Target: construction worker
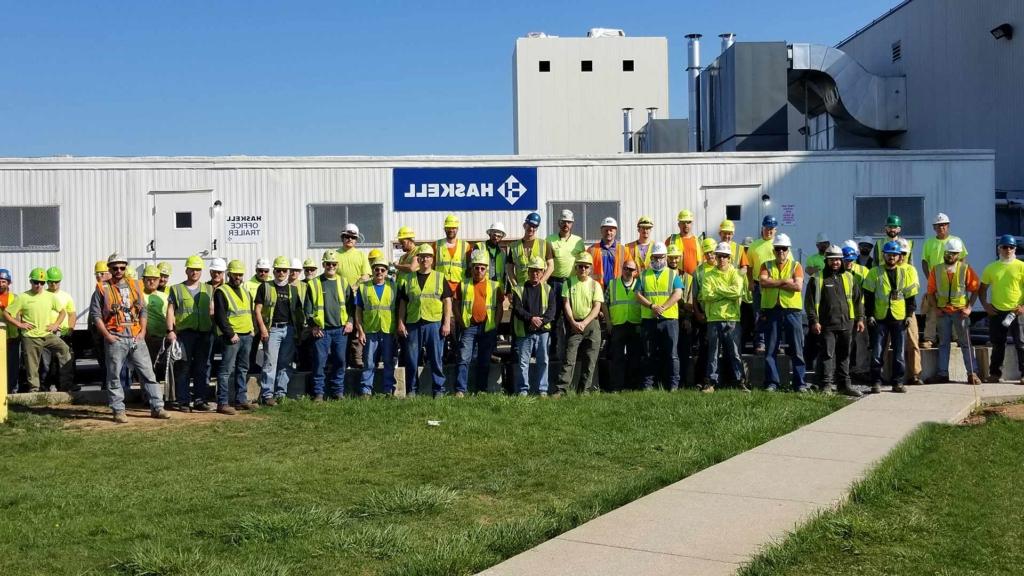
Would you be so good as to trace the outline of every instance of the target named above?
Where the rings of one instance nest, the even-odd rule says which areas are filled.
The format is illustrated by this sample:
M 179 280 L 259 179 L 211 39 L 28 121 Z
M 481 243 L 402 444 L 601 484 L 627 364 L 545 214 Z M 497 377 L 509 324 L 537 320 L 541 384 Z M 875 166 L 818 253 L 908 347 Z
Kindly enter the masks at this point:
M 987 265 L 983 271 L 978 292 L 980 300 L 987 314 L 989 331 L 989 341 L 992 348 L 989 372 L 986 382 L 997 383 L 1001 381 L 1007 337 L 1012 337 L 1016 354 L 1016 360 L 1021 377 L 1018 383 L 1024 385 L 1024 336 L 1021 332 L 1021 316 L 1024 312 L 1024 262 L 1019 261 L 1016 256 L 1017 242 L 1013 235 L 1003 234 L 997 241 L 998 259 Z
M 601 283 L 591 276 L 592 261 L 590 253 L 583 253 L 576 258 L 576 274 L 563 284 L 563 296 L 567 338 L 565 359 L 562 364 L 557 383 L 557 395 L 563 395 L 571 392 L 582 391 L 587 393 L 600 391 L 598 383 L 594 378 L 602 339 L 600 324 L 597 319 L 602 309 L 604 298 Z M 572 385 L 578 357 L 582 347 L 583 361 L 578 385 L 580 390 L 574 389 Z
M 307 258 L 302 263 L 303 282 L 307 284 L 315 278 L 319 269 L 318 265 L 313 258 Z
M 901 254 L 899 241 L 891 241 L 884 244 L 882 255 L 885 265 L 873 267 L 863 282 L 865 309 L 869 327 L 873 328 L 872 393 L 880 393 L 882 382 L 881 373 L 888 345 L 892 346 L 892 392 L 906 392 L 902 381 L 906 371 L 904 350 L 905 332 L 910 324 L 909 318 L 914 314 L 916 307 L 915 297 L 918 291 L 916 273 L 912 267 L 901 266 Z
M 159 419 L 166 419 L 171 416 L 164 410 L 162 388 L 156 380 L 148 350 L 144 344 L 148 316 L 140 282 L 126 277 L 128 266 L 127 259 L 115 252 L 108 257 L 107 264 L 111 276 L 109 280 L 98 284 L 92 298 L 90 308 L 98 329 L 104 337 L 107 369 L 106 384 L 109 401 L 115 423 L 128 423 L 125 408 L 125 395 L 121 381 L 122 367 L 128 363 L 142 383 L 153 417 Z
M 665 245 L 659 242 L 652 247 L 651 266 L 641 275 L 635 295 L 641 306 L 641 328 L 645 343 L 646 352 L 643 388 L 647 390 L 653 389 L 657 371 L 663 387 L 671 391 L 678 390 L 680 382 L 680 363 L 678 347 L 679 321 L 680 312 L 678 304 L 683 296 L 685 286 L 682 274 L 676 270 L 668 269 L 667 260 L 668 251 Z
M 250 304 L 254 301 L 256 293 L 260 285 L 271 280 L 271 264 L 269 259 L 261 257 L 257 261 L 255 269 L 255 273 L 244 285 L 250 296 Z M 258 352 L 262 344 L 259 340 L 254 338 L 249 350 L 248 371 L 258 374 L 261 369 L 258 362 Z M 248 382 L 249 372 L 243 374 L 244 381 Z
M 692 340 L 697 342 L 697 351 L 693 365 L 693 382 L 696 388 L 700 388 L 706 384 L 705 379 L 707 364 L 708 342 L 706 313 L 703 309 L 701 291 L 704 276 L 718 265 L 716 251 L 718 244 L 711 238 L 704 238 L 701 243 L 701 249 L 703 256 L 703 261 L 696 269 L 690 280 L 689 290 L 684 289 L 684 300 L 689 300 L 690 309 L 684 308 L 679 315 L 689 321 L 680 323 L 680 329 L 681 341 L 683 335 L 692 334 Z M 687 371 L 682 368 L 688 364 L 684 353 L 680 351 L 681 377 L 685 379 Z M 689 339 L 686 347 L 689 351 Z
M 381 362 L 383 366 L 382 380 L 383 392 L 387 395 L 394 395 L 396 386 L 395 373 L 396 345 L 395 336 L 395 305 L 397 301 L 397 288 L 395 282 L 388 278 L 389 265 L 382 256 L 371 261 L 372 276 L 370 281 L 363 283 L 356 292 L 355 303 L 355 313 L 357 336 L 364 346 L 363 368 L 361 376 L 361 395 L 368 398 L 373 392 L 373 384 L 377 363 Z
M 719 232 L 719 242 L 724 242 L 729 244 L 731 252 L 730 264 L 745 276 L 749 267 L 749 260 L 744 246 L 734 240 L 735 234 L 735 224 L 732 220 L 726 219 L 720 223 Z M 716 261 L 717 257 L 713 255 L 712 259 Z M 717 266 L 717 262 L 712 262 L 712 265 Z
M 147 315 L 145 341 L 156 378 L 163 385 L 167 381 L 162 377 L 166 375 L 166 355 L 161 354 L 164 348 L 164 341 L 167 335 L 167 319 L 168 295 L 160 289 L 159 285 L 161 276 L 158 266 L 147 265 L 143 272 L 143 294 Z
M 632 242 L 627 243 L 625 248 L 626 252 L 626 259 L 631 260 L 638 266 L 638 270 L 642 273 L 649 266 L 650 258 L 650 250 L 654 242 L 652 238 L 653 220 L 648 216 L 641 216 L 637 223 L 638 239 Z
M 886 237 L 877 240 L 874 244 L 874 261 L 875 266 L 881 266 L 884 264 L 883 251 L 884 244 L 890 241 L 895 241 L 906 240 L 908 244 L 908 250 L 907 254 L 903 259 L 903 264 L 912 265 L 912 261 L 913 241 L 903 238 L 900 234 L 902 230 L 902 221 L 901 217 L 895 214 L 891 214 L 887 217 L 884 229 Z
M 58 335 L 66 317 L 66 312 L 54 294 L 45 290 L 47 279 L 46 271 L 41 268 L 35 268 L 30 273 L 30 289 L 14 298 L 8 298 L 8 304 L 3 311 L 3 317 L 8 327 L 13 326 L 22 331 L 22 345 L 26 362 L 26 373 L 30 392 L 39 392 L 41 388 L 40 366 L 44 350 L 49 350 L 56 356 L 59 366 L 60 390 L 70 390 L 73 382 L 73 373 L 70 368 L 73 361 L 70 350 L 67 345 Z
M 601 224 L 601 240 L 590 247 L 588 251 L 594 264 L 592 273 L 594 278 L 602 288 L 608 285 L 612 279 L 620 276 L 622 263 L 626 260 L 626 252 L 624 247 L 616 238 L 618 226 L 616 220 L 611 217 L 606 217 Z
M 852 379 L 870 384 L 871 347 L 870 342 L 870 331 L 866 329 L 860 332 L 854 331 L 850 356 Z M 844 270 L 852 275 L 852 279 L 861 289 L 861 300 L 859 304 L 863 311 L 863 282 L 870 270 L 857 262 L 859 254 L 859 245 L 854 241 L 852 246 L 846 246 L 842 247 Z
M 638 388 L 643 346 L 640 330 L 641 318 L 641 309 L 636 294 L 639 265 L 632 260 L 626 260 L 622 267 L 622 274 L 620 278 L 613 279 L 606 292 L 604 316 L 610 324 L 610 338 L 606 351 L 611 379 L 610 390 L 629 390 Z
M 326 250 L 322 258 L 323 273 L 309 282 L 308 296 L 304 304 L 304 312 L 310 327 L 315 349 L 313 377 L 313 402 L 323 402 L 327 392 L 333 399 L 340 400 L 344 398 L 347 341 L 354 328 L 354 314 L 352 289 L 346 280 L 338 274 L 339 256 L 335 250 Z M 325 372 L 329 362 L 332 366 L 329 374 Z
M 767 319 L 762 312 L 761 299 L 760 272 L 764 264 L 774 259 L 773 244 L 778 226 L 778 221 L 774 216 L 768 215 L 762 219 L 760 235 L 757 239 L 753 241 L 747 251 L 750 267 L 748 278 L 752 290 L 752 305 L 755 318 L 754 341 L 754 353 L 759 354 L 765 353 L 765 345 L 767 325 Z
M 803 271 L 799 263 L 791 255 L 791 242 L 787 234 L 778 234 L 772 242 L 774 259 L 763 263 L 758 277 L 761 290 L 760 308 L 762 314 L 766 316 L 765 388 L 769 391 L 777 390 L 780 382 L 777 358 L 782 338 L 786 341 L 787 350 L 792 366 L 792 384 L 796 392 L 809 392 L 805 381 L 804 336 L 802 323 L 803 309 L 802 303 Z
M 574 220 L 574 213 L 570 210 L 566 209 L 561 211 L 558 224 L 558 232 L 550 235 L 546 239 L 551 248 L 553 258 L 551 272 L 546 281 L 555 300 L 555 317 L 553 321 L 549 341 L 551 347 L 550 356 L 560 362 L 564 357 L 565 339 L 565 326 L 562 313 L 564 306 L 562 298 L 562 287 L 572 274 L 576 258 L 587 249 L 581 236 L 573 234 Z
M 445 237 L 436 241 L 434 247 L 435 270 L 441 274 L 447 282 L 455 301 L 460 299 L 459 289 L 466 273 L 468 258 L 471 248 L 470 243 L 458 238 L 460 219 L 454 215 L 450 214 L 444 219 L 444 227 Z
M 290 262 L 288 278 L 288 283 L 298 288 L 300 300 L 303 300 L 305 296 L 307 285 L 306 283 L 302 281 L 303 269 L 303 263 L 301 259 L 297 258 L 292 258 Z
M 213 270 L 214 266 L 223 265 L 223 261 L 211 263 L 211 282 L 203 283 L 201 278 L 205 263 L 198 254 L 187 257 L 185 264 L 185 282 L 171 286 L 166 309 L 167 340 L 171 342 L 178 341 L 182 348 L 182 358 L 174 364 L 175 408 L 181 412 L 201 411 L 205 412 L 213 409 L 209 403 L 211 393 L 210 384 L 211 358 L 213 343 L 213 296 L 216 289 L 212 279 L 216 275 L 222 279 L 224 272 Z
M 227 262 L 222 258 L 214 258 L 211 262 L 209 268 L 209 281 L 206 283 L 214 289 L 219 288 L 224 282 L 227 269 Z
M 397 276 L 396 280 L 400 282 L 410 277 L 417 269 L 417 262 L 416 255 L 417 245 L 415 242 L 415 232 L 411 227 L 405 226 L 401 226 L 398 231 L 397 238 L 399 245 L 403 252 L 396 265 Z
M 677 245 L 667 245 L 666 263 L 667 267 L 678 272 L 680 271 L 679 265 L 681 264 L 682 254 L 681 248 Z
M 235 415 L 237 410 L 249 411 L 255 409 L 255 405 L 249 402 L 247 396 L 247 376 L 250 370 L 249 361 L 255 327 L 253 320 L 251 296 L 243 280 L 246 269 L 242 260 L 233 260 L 228 263 L 227 272 L 228 280 L 214 292 L 214 319 L 223 347 L 220 367 L 217 380 L 217 412 L 226 415 Z M 230 405 L 230 386 L 235 392 L 234 407 Z
M 907 316 L 908 325 L 905 335 L 906 340 L 904 348 L 906 359 L 906 366 L 905 383 L 909 385 L 924 385 L 920 377 L 922 370 L 918 325 L 916 314 L 911 314 Z M 917 269 L 908 263 L 910 248 L 909 242 L 902 238 L 897 241 L 901 248 L 900 266 L 906 268 L 908 276 L 913 284 L 920 290 L 920 283 Z
M 355 290 L 360 283 L 368 281 L 371 275 L 368 255 L 356 247 L 360 237 L 359 227 L 353 223 L 347 223 L 340 234 L 342 245 L 337 251 L 338 261 L 337 273 Z
M 694 217 L 693 211 L 684 208 L 678 213 L 677 220 L 679 232 L 668 237 L 665 242 L 667 246 L 677 245 L 682 255 L 680 267 L 683 272 L 692 275 L 702 259 L 701 250 L 698 237 L 694 233 L 692 228 Z
M 296 360 L 297 371 L 312 373 L 314 369 L 316 352 L 315 340 L 312 336 L 312 326 L 307 323 L 300 331 Z M 315 259 L 309 258 L 302 261 L 302 278 L 299 283 L 302 287 L 299 292 L 303 302 L 303 308 L 305 311 L 305 303 L 308 298 L 309 283 L 318 276 L 319 265 Z
M 544 275 L 551 265 L 541 257 L 536 255 L 524 267 L 529 271 L 525 282 L 513 286 L 512 309 L 514 344 L 518 367 L 515 385 L 515 394 L 526 397 L 532 388 L 541 396 L 548 396 L 548 337 L 555 314 L 554 310 L 555 304 L 551 287 L 543 281 Z M 531 378 L 530 371 L 531 358 L 535 358 L 535 370 Z
M 817 235 L 815 245 L 816 249 L 816 253 L 809 255 L 806 260 L 805 270 L 807 277 L 815 277 L 825 268 L 826 250 L 832 245 L 827 234 L 821 231 Z
M 700 305 L 706 317 L 707 327 L 706 379 L 701 388 L 703 392 L 714 392 L 720 381 L 718 362 L 718 357 L 720 349 L 731 370 L 733 380 L 744 390 L 748 389 L 738 346 L 739 339 L 736 333 L 740 319 L 740 304 L 746 292 L 744 274 L 731 264 L 733 247 L 727 242 L 721 242 L 713 249 L 716 265 L 702 273 L 701 286 L 699 293 Z
M 514 286 L 521 286 L 527 281 L 529 265 L 535 257 L 548 262 L 541 280 L 545 283 L 554 271 L 554 256 L 553 249 L 550 243 L 544 239 L 537 237 L 537 232 L 541 222 L 540 214 L 531 211 L 525 218 L 523 224 L 524 233 L 521 239 L 513 242 L 509 248 L 508 257 L 509 277 Z
M 20 331 L 15 323 L 6 319 L 4 313 L 13 303 L 17 298 L 16 294 L 9 288 L 12 281 L 12 276 L 9 270 L 0 268 L 0 320 L 5 321 L 7 385 L 8 394 L 16 393 L 18 389 L 21 353 Z
M 875 259 L 873 255 L 874 251 L 874 240 L 868 236 L 864 236 L 856 239 L 858 254 L 856 261 L 857 264 L 869 270 L 875 266 Z
M 504 288 L 508 283 L 506 274 L 507 262 L 507 254 L 501 243 L 507 234 L 503 223 L 499 221 L 491 224 L 487 230 L 488 240 L 477 244 L 475 250 L 482 250 L 488 257 L 489 262 L 488 279 L 500 283 Z M 471 261 L 470 266 L 474 267 Z
M 818 384 L 821 391 L 829 394 L 835 392 L 835 385 L 838 380 L 839 389 L 843 394 L 854 397 L 860 397 L 861 393 L 853 388 L 849 365 L 853 334 L 865 332 L 860 281 L 844 269 L 842 248 L 831 244 L 826 250 L 824 267 L 819 274 L 811 278 L 807 287 L 805 305 L 810 333 L 820 336 Z
M 419 394 L 418 370 L 421 350 L 426 350 L 426 357 L 432 371 L 434 397 L 443 396 L 445 389 L 445 376 L 442 361 L 444 341 L 451 332 L 452 299 L 453 291 L 441 272 L 433 269 L 434 247 L 429 244 L 422 244 L 417 251 L 418 269 L 414 277 L 407 279 L 399 288 L 398 320 L 397 333 L 408 342 L 405 347 L 405 372 L 406 396 L 411 397 Z
M 71 295 L 67 292 L 61 289 L 63 275 L 61 269 L 55 266 L 47 269 L 47 291 L 53 294 L 62 310 L 66 312 L 65 316 L 60 328 L 59 335 L 71 351 L 72 355 L 71 369 L 73 374 L 75 369 L 74 352 L 72 337 L 77 318 L 76 306 Z M 48 349 L 42 353 L 40 377 L 43 384 L 49 379 L 52 354 Z M 51 322 L 56 321 L 57 313 L 53 312 L 51 316 Z
M 949 383 L 948 366 L 952 339 L 955 334 L 962 354 L 968 383 L 974 385 L 982 383 L 977 373 L 977 367 L 970 338 L 970 314 L 977 296 L 980 283 L 978 277 L 972 268 L 963 259 L 964 246 L 959 238 L 951 237 L 945 241 L 945 253 L 941 263 L 929 267 L 926 301 L 938 317 L 939 349 L 939 356 L 934 375 L 925 380 L 925 384 Z M 927 256 L 929 246 L 926 243 L 925 251 Z
M 461 290 L 463 297 L 459 318 L 462 328 L 455 397 L 463 397 L 468 391 L 470 364 L 475 356 L 474 374 L 476 392 L 487 392 L 488 386 L 491 358 L 497 342 L 497 328 L 501 315 L 501 307 L 504 297 L 502 284 L 488 277 L 491 266 L 490 258 L 486 250 L 477 249 L 470 256 L 471 277 L 464 280 Z
M 157 267 L 160 275 L 157 290 L 165 294 L 169 294 L 169 279 L 173 272 L 173 268 L 169 262 L 164 261 L 157 264 Z
M 954 239 L 959 240 L 962 249 L 958 256 L 962 260 L 966 260 L 968 253 L 962 239 L 950 234 L 950 220 L 947 214 L 939 212 L 933 220 L 932 227 L 936 236 L 925 240 L 921 261 L 921 268 L 924 274 L 923 278 L 929 278 L 931 269 L 943 263 L 946 255 L 946 245 L 949 240 Z M 933 308 L 931 299 L 925 298 L 922 303 L 922 307 L 925 314 L 925 321 L 924 338 L 921 344 L 922 348 L 929 349 L 934 347 L 937 341 L 936 336 L 938 317 L 938 311 Z
M 101 380 L 105 380 L 106 371 L 104 347 L 104 340 L 101 334 L 95 326 L 95 318 L 88 316 L 88 330 L 93 352 L 98 364 Z M 95 261 L 94 268 L 94 276 L 96 283 L 106 282 L 110 277 L 106 261 L 104 260 Z
M 260 339 L 263 344 L 265 355 L 260 378 L 260 402 L 266 406 L 275 406 L 287 395 L 288 385 L 294 373 L 292 366 L 298 334 L 305 325 L 303 303 L 299 288 L 289 282 L 291 262 L 286 256 L 277 256 L 273 262 L 273 281 L 262 284 L 257 290 L 253 314 Z

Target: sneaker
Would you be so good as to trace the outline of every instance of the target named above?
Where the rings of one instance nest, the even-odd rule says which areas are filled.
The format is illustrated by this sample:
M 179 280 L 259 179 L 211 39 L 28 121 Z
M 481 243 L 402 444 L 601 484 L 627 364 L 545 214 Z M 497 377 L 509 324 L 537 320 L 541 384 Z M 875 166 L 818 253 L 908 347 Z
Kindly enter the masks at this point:
M 809 386 L 803 386 L 795 389 L 795 392 L 801 394 L 808 393 L 812 392 Z
M 777 389 L 777 385 L 772 384 L 774 385 L 769 385 L 765 387 L 765 391 L 768 392 L 777 392 L 778 388 Z
M 948 375 L 934 375 L 924 380 L 924 384 L 941 384 L 948 383 L 949 381 Z
M 540 397 L 545 398 L 549 396 L 547 392 L 540 392 L 539 395 Z
M 228 415 L 234 415 L 237 413 L 235 409 L 229 405 L 223 404 L 217 404 L 216 412 L 221 414 Z
M 263 405 L 269 407 L 273 407 L 277 405 L 277 401 L 273 398 L 268 398 L 262 400 Z
M 985 381 L 983 382 L 990 383 L 1000 383 L 1001 381 L 1001 375 L 991 374 L 983 380 Z
M 322 394 L 316 394 L 313 399 L 314 404 L 315 403 L 320 403 L 324 402 L 324 395 Z
M 128 423 L 128 419 L 126 413 L 123 411 L 116 411 L 113 415 L 113 422 L 119 424 Z
M 858 398 L 862 397 L 864 395 L 860 391 L 856 389 L 851 386 L 844 386 L 840 388 L 840 392 L 844 395 L 849 397 Z
M 235 405 L 235 409 L 238 411 L 252 411 L 256 410 L 256 405 L 249 402 L 241 403 Z
M 905 381 L 905 385 L 919 386 L 924 385 L 924 382 L 918 377 L 913 377 L 915 378 L 908 379 Z
M 977 374 L 971 373 L 968 377 L 967 384 L 972 385 L 981 385 L 981 380 Z
M 155 410 L 151 411 L 151 416 L 155 419 L 159 419 L 163 420 L 170 419 L 171 417 L 170 413 L 162 408 Z
M 905 387 L 901 384 L 893 384 L 892 387 L 892 392 L 895 393 L 905 393 L 906 391 Z

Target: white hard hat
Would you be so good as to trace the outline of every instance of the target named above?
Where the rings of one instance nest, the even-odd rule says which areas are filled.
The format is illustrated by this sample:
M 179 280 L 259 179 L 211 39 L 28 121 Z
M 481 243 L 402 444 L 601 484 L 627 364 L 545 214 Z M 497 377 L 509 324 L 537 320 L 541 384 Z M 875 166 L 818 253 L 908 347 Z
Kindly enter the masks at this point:
M 271 269 L 271 263 L 268 258 L 259 258 L 256 263 L 255 268 L 258 269 Z
M 957 253 L 963 252 L 963 245 L 962 241 L 958 238 L 951 238 L 946 241 L 944 248 L 946 252 Z
M 292 270 L 302 270 L 303 268 L 302 260 L 298 258 L 292 258 L 290 268 Z
M 224 272 L 227 270 L 227 266 L 226 261 L 222 258 L 214 258 L 211 262 L 209 267 L 210 271 L 215 271 Z
M 667 248 L 665 244 L 661 242 L 655 242 L 651 250 L 651 255 L 656 256 L 658 255 L 663 256 L 667 255 Z
M 950 220 L 948 216 L 944 213 L 939 212 L 936 216 L 933 222 L 933 225 L 944 224 L 949 224 Z
M 612 217 L 607 217 L 601 222 L 601 227 L 613 227 L 618 228 L 617 221 Z
M 499 221 L 493 223 L 488 227 L 487 232 L 489 234 L 492 232 L 500 232 L 504 236 L 508 234 L 503 223 Z
M 874 245 L 874 241 L 871 237 L 867 236 L 863 236 L 857 239 L 857 244 L 863 244 Z
M 725 242 L 719 242 L 715 249 L 715 254 L 727 254 L 731 255 L 731 247 L 729 243 Z
M 562 221 L 574 222 L 574 215 L 571 210 L 565 209 L 567 210 L 562 210 L 560 216 L 559 220 Z
M 842 249 L 837 245 L 832 244 L 828 247 L 825 252 L 825 259 L 834 258 L 842 258 L 843 256 Z
M 349 235 L 354 235 L 358 237 L 360 234 L 359 229 L 357 225 L 353 223 L 347 223 L 344 228 L 341 234 L 344 235 L 348 234 Z
M 775 237 L 773 242 L 773 246 L 778 247 L 786 247 L 788 248 L 792 246 L 790 238 L 784 233 L 780 233 Z
M 826 243 L 830 242 L 830 241 L 826 233 L 820 231 L 817 235 L 815 243 Z
M 910 251 L 910 246 L 908 241 L 904 239 L 900 239 L 898 242 L 900 246 L 900 252 L 907 255 Z
M 845 242 L 844 240 L 842 247 L 846 248 L 850 248 L 856 251 L 858 250 L 858 244 L 856 241 L 852 240 L 846 240 Z

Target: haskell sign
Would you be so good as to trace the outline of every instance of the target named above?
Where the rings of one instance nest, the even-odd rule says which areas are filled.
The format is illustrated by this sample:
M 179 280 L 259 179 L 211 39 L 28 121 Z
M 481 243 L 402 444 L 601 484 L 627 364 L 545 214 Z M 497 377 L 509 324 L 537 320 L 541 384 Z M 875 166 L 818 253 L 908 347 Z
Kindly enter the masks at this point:
M 537 186 L 537 169 L 533 167 L 488 167 L 484 168 L 393 168 L 393 202 L 395 211 L 466 211 L 517 210 L 536 210 L 538 205 Z
M 261 215 L 247 214 L 242 215 L 230 215 L 225 218 L 225 239 L 227 243 L 240 244 L 260 243 L 262 239 L 263 225 L 263 219 Z

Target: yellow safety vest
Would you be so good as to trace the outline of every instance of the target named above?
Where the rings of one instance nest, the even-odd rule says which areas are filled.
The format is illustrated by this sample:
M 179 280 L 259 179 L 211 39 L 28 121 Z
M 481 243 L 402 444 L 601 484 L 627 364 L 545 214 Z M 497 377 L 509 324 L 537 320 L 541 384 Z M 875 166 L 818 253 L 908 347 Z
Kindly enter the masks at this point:
M 917 295 L 917 284 L 911 282 L 910 276 L 902 266 L 897 266 L 896 271 L 897 284 L 895 290 L 890 286 L 885 267 L 876 267 L 872 269 L 864 283 L 864 289 L 875 293 L 874 317 L 880 320 L 886 318 L 887 312 L 891 311 L 893 319 L 902 321 L 906 316 L 906 309 L 905 298 Z M 890 299 L 890 294 L 895 293 L 895 299 Z
M 967 304 L 966 275 L 967 265 L 962 261 L 957 261 L 952 265 L 954 281 L 951 285 L 947 274 L 949 267 L 944 262 L 935 267 L 936 292 L 936 301 L 939 308 L 950 306 L 957 308 L 964 308 Z
M 672 294 L 672 287 L 677 274 L 675 270 L 666 268 L 662 270 L 660 276 L 656 276 L 653 269 L 646 269 L 642 275 L 643 293 L 646 298 L 653 305 L 661 305 L 668 301 Z M 661 318 L 666 319 L 679 319 L 679 306 L 673 306 L 663 311 Z M 641 319 L 651 319 L 655 317 L 653 312 L 649 307 L 641 307 Z
M 490 262 L 488 276 L 492 280 L 499 282 L 504 282 L 507 256 L 504 250 L 499 246 L 497 250 L 492 253 L 486 242 L 478 242 L 475 249 L 487 252 L 489 257 Z
M 224 294 L 227 305 L 227 311 L 228 321 L 232 329 L 236 334 L 241 335 L 254 332 L 251 302 L 252 299 L 245 285 L 240 286 L 241 297 L 233 289 L 226 284 L 223 284 L 217 289 Z
M 309 290 L 308 293 L 311 300 L 314 315 L 314 323 L 320 328 L 324 328 L 325 324 L 325 309 L 323 280 L 322 276 L 317 276 L 309 282 L 308 286 Z M 333 279 L 335 284 L 340 303 L 340 320 L 343 325 L 348 323 L 348 313 L 346 305 L 346 298 L 350 290 L 349 284 L 340 275 L 336 275 Z
M 465 241 L 460 239 L 456 239 L 456 251 L 454 257 L 450 255 L 447 246 L 447 239 L 442 239 L 435 242 L 435 257 L 436 263 L 434 270 L 442 274 L 447 281 L 452 282 L 462 282 L 465 274 L 466 265 L 467 245 Z
M 202 332 L 207 332 L 211 330 L 213 325 L 210 310 L 214 288 L 210 285 L 202 283 L 195 299 L 183 283 L 175 285 L 171 288 L 176 304 L 174 312 L 176 331 L 191 330 Z
M 642 316 L 641 312 L 642 308 L 637 300 L 635 291 L 637 284 L 635 278 L 632 287 L 626 287 L 621 278 L 613 278 L 608 291 L 608 303 L 611 325 L 617 326 L 627 323 L 640 325 Z
M 514 262 L 515 266 L 517 284 L 521 286 L 527 281 L 529 263 L 532 258 L 536 256 L 546 261 L 547 249 L 547 241 L 538 237 L 534 238 L 532 247 L 530 251 L 524 250 L 523 241 L 519 240 L 513 243 L 509 250 L 509 257 Z
M 513 332 L 516 337 L 526 337 L 525 327 L 525 323 L 517 316 L 513 314 Z M 545 283 L 540 283 L 541 291 L 541 308 L 542 312 L 547 310 L 551 288 Z M 513 288 L 513 292 L 522 300 L 523 296 L 523 286 L 519 285 Z M 542 326 L 543 329 L 550 330 L 552 324 L 548 323 Z
M 851 320 L 855 319 L 855 310 L 851 286 L 852 282 L 852 273 L 848 272 L 844 272 L 840 274 L 842 282 L 845 296 L 848 306 L 848 316 Z M 814 278 L 815 284 L 815 312 L 818 313 L 821 299 L 822 285 L 823 276 Z
M 783 309 L 802 309 L 802 295 L 800 291 L 791 292 L 783 290 L 779 288 L 769 288 L 761 286 L 761 308 L 765 310 L 773 308 L 780 303 Z M 765 263 L 770 279 L 779 280 L 787 279 L 791 277 L 796 265 L 795 259 L 790 258 L 781 269 L 772 260 Z
M 500 284 L 492 280 L 484 280 L 487 282 L 486 293 L 486 302 L 487 316 L 484 327 L 486 332 L 496 329 L 499 312 L 499 303 L 496 298 L 496 294 Z M 474 283 L 470 277 L 463 282 L 462 291 L 462 315 L 463 325 L 469 327 L 472 322 L 472 312 L 475 295 Z
M 394 312 L 396 288 L 394 283 L 389 280 L 385 280 L 380 298 L 377 296 L 376 285 L 371 282 L 362 284 L 360 288 L 362 305 L 362 324 L 364 332 L 371 333 L 393 334 L 395 326 L 395 316 Z
M 405 322 L 414 323 L 422 320 L 426 322 L 442 322 L 444 308 L 442 299 L 444 292 L 443 276 L 438 270 L 431 270 L 422 289 L 415 274 L 405 282 L 405 290 L 408 297 Z

